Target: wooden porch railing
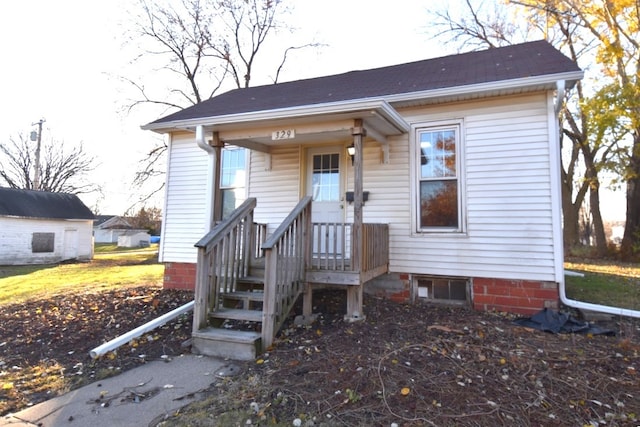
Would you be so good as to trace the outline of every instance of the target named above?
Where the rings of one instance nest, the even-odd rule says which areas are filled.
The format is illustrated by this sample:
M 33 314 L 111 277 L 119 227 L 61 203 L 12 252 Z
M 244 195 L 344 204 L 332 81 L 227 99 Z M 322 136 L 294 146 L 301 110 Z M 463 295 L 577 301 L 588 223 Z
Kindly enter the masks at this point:
M 207 327 L 210 312 L 218 310 L 225 293 L 235 292 L 238 279 L 249 275 L 253 260 L 264 255 L 264 293 L 262 323 L 262 347 L 267 348 L 271 345 L 276 334 L 309 280 L 315 283 L 359 285 L 388 270 L 389 240 L 387 224 L 362 224 L 360 262 L 354 262 L 354 253 L 353 224 L 343 224 L 311 223 L 311 197 L 304 197 L 270 237 L 266 239 L 266 225 L 257 225 L 253 221 L 256 198 L 249 198 L 225 220 L 217 225 L 195 245 L 198 249 L 198 254 L 193 327 L 194 332 Z M 313 276 L 315 272 L 320 273 L 329 271 L 335 273 Z
M 362 246 L 361 273 L 368 273 L 383 268 L 388 268 L 389 256 L 389 235 L 388 224 L 384 224 L 364 223 L 362 230 Z
M 355 264 L 353 260 L 355 243 L 352 239 L 353 224 L 337 223 L 312 223 L 312 251 L 311 268 L 315 270 L 325 270 L 366 273 L 388 265 L 389 253 L 389 247 L 388 224 L 364 223 L 362 229 L 362 247 L 360 264 L 360 271 L 356 271 Z
M 268 348 L 272 343 L 275 335 L 287 316 L 298 297 L 304 289 L 305 283 L 305 273 L 310 261 L 311 245 L 310 233 L 311 229 L 311 197 L 304 197 L 270 237 L 262 245 L 265 257 L 265 276 L 262 333 L 262 342 L 263 348 Z
M 256 227 L 253 222 L 253 215 L 256 204 L 256 198 L 249 198 L 225 220 L 218 224 L 195 245 L 198 249 L 195 295 L 193 331 L 195 332 L 207 326 L 209 312 L 217 309 L 223 293 L 234 292 L 237 279 L 248 274 L 251 259 L 257 252 L 255 235 L 264 237 L 264 227 L 258 227 L 262 234 L 256 232 Z

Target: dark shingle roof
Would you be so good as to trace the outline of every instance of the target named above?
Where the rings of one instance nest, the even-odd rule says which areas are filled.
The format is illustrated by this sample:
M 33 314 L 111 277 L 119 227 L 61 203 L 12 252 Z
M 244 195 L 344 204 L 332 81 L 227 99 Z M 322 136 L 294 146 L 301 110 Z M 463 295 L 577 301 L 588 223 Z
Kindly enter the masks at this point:
M 206 117 L 271 110 L 284 108 L 403 94 L 524 78 L 581 71 L 575 63 L 544 40 L 515 45 L 454 55 L 398 65 L 283 83 L 232 90 L 200 103 L 157 120 L 149 125 Z
M 94 227 L 100 225 L 114 217 L 116 216 L 114 215 L 96 215 L 95 218 L 94 223 Z
M 94 215 L 91 211 L 76 195 L 64 193 L 55 193 L 40 191 L 13 189 L 11 188 L 0 188 L 0 216 L 9 216 L 56 219 L 94 219 Z

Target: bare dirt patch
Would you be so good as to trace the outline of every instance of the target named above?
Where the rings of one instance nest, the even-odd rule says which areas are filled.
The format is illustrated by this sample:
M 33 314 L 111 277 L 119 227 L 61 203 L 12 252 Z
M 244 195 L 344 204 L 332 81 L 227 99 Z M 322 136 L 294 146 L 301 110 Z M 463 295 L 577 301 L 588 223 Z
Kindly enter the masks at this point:
M 314 312 L 321 314 L 314 324 L 304 328 L 286 324 L 273 347 L 254 362 L 237 362 L 242 371 L 238 376 L 218 378 L 196 403 L 187 406 L 161 425 L 221 426 L 244 425 L 291 425 L 299 419 L 300 425 L 366 426 L 371 425 L 545 425 L 637 425 L 640 421 L 640 322 L 629 319 L 614 319 L 601 325 L 615 330 L 616 336 L 581 334 L 553 334 L 513 325 L 513 316 L 417 303 L 411 305 L 365 296 L 365 322 L 344 323 L 345 292 L 323 291 L 314 294 Z M 190 351 L 181 344 L 190 337 L 191 318 L 187 315 L 97 361 L 89 359 L 88 350 L 192 299 L 191 292 L 165 291 L 155 287 L 141 287 L 113 292 L 62 296 L 46 301 L 0 307 L 0 414 L 10 413 L 106 375 L 115 374 L 165 356 L 173 356 Z
M 97 360 L 89 358 L 89 351 L 97 346 L 137 327 L 192 300 L 194 295 L 190 292 L 163 290 L 158 286 L 140 286 L 96 293 L 84 292 L 76 294 L 60 295 L 43 300 L 0 306 L 0 415 L 17 411 L 93 381 L 133 368 L 150 360 L 156 360 L 165 355 L 176 355 L 188 350 L 181 347 L 181 343 L 188 339 L 191 331 L 191 316 L 184 316 L 140 338 Z

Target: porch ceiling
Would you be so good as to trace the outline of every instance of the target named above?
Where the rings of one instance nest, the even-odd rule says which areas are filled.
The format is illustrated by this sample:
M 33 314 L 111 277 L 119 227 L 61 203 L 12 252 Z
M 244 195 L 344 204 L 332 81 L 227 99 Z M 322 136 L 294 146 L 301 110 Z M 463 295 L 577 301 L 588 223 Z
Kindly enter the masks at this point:
M 220 140 L 230 144 L 264 151 L 275 145 L 335 142 L 345 142 L 351 139 L 355 119 L 362 119 L 369 137 L 385 144 L 389 136 L 400 135 L 409 131 L 410 126 L 390 104 L 380 99 L 355 102 L 318 105 L 241 115 L 215 117 L 197 124 L 203 124 L 205 132 L 217 132 Z M 274 132 L 285 132 L 293 130 L 294 138 L 274 138 Z

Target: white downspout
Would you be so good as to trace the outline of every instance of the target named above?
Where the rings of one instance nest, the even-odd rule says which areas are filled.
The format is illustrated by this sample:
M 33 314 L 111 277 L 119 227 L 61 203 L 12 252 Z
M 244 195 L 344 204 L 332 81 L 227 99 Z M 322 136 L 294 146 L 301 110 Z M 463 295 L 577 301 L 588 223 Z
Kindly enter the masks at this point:
M 193 309 L 194 301 L 192 301 L 142 325 L 95 348 L 88 353 L 94 359 L 99 357 L 111 351 L 152 330 L 163 325 L 167 322 Z
M 561 302 L 565 305 L 571 307 L 591 311 L 606 313 L 615 315 L 632 317 L 636 318 L 640 318 L 640 311 L 584 302 L 570 299 L 566 295 L 566 291 L 565 276 L 570 275 L 575 275 L 575 273 L 564 270 L 564 264 L 561 262 L 561 271 L 564 273 L 558 277 L 559 285 L 559 294 Z M 560 136 L 558 126 L 558 118 L 563 104 L 565 88 L 565 80 L 556 82 L 557 92 L 554 108 L 555 115 L 554 118 L 554 125 L 551 129 L 555 134 L 557 139 L 552 148 L 552 153 L 557 153 L 554 160 L 554 169 L 560 172 L 560 155 L 559 150 L 553 150 L 554 147 L 560 147 L 559 140 Z M 563 258 L 563 249 L 560 254 L 562 260 Z M 559 232 L 562 233 L 561 227 Z M 558 186 L 559 184 L 559 176 L 558 179 Z
M 213 147 L 212 147 L 206 142 L 204 134 L 204 128 L 202 125 L 198 125 L 197 127 L 196 125 L 196 142 L 198 146 L 207 152 L 211 154 L 212 152 L 214 155 L 215 151 Z
M 206 193 L 207 199 L 205 217 L 206 218 L 205 231 L 207 232 L 211 230 L 213 226 L 214 192 L 215 169 L 216 161 L 216 157 L 217 153 L 215 148 L 208 144 L 205 138 L 204 126 L 200 125 L 196 125 L 196 144 L 208 154 L 207 175 L 205 183 L 206 183 Z

